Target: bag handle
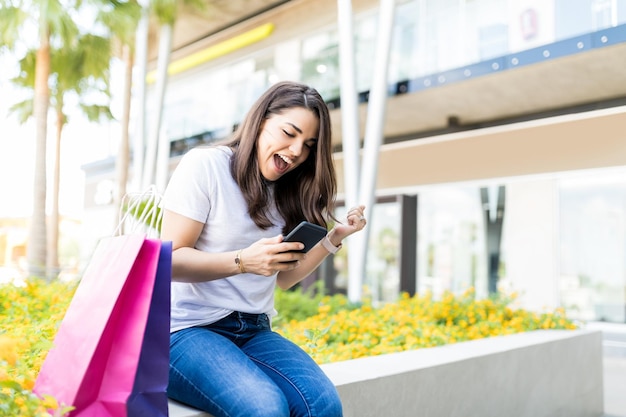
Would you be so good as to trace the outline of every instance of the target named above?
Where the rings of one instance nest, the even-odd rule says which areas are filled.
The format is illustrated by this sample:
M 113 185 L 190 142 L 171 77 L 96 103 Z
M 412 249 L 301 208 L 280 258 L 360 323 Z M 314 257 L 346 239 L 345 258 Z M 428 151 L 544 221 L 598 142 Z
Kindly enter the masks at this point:
M 113 235 L 116 236 L 129 233 L 144 233 L 149 237 L 159 238 L 162 215 L 162 210 L 160 206 L 162 197 L 158 192 L 155 185 L 151 185 L 149 188 L 141 192 L 134 192 L 125 194 L 120 205 L 118 220 L 118 224 Z

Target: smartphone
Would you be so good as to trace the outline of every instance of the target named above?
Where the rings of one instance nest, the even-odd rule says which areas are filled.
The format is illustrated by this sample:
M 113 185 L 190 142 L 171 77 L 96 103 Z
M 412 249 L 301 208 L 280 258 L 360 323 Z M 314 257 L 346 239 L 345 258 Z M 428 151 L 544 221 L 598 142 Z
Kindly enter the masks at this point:
M 323 227 L 303 220 L 299 225 L 294 228 L 284 239 L 285 242 L 302 242 L 305 246 L 304 248 L 298 252 L 307 252 L 326 236 L 327 230 Z

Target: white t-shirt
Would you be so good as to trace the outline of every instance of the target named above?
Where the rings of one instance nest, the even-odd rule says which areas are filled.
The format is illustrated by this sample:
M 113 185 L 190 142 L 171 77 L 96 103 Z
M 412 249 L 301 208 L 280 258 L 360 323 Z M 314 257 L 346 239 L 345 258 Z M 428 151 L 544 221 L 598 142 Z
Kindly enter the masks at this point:
M 262 238 L 272 237 L 281 233 L 284 222 L 272 202 L 269 212 L 274 226 L 264 230 L 256 226 L 248 214 L 247 207 L 239 187 L 232 177 L 230 170 L 230 159 L 233 153 L 227 146 L 191 149 L 181 160 L 173 174 L 163 197 L 163 208 L 203 223 L 204 227 L 196 244 L 198 250 L 217 253 L 239 250 Z M 274 294 L 276 275 L 269 277 L 246 273 L 200 283 L 172 282 L 171 332 L 193 326 L 210 324 L 228 315 L 233 311 L 240 311 L 249 313 L 275 315 L 274 304 Z

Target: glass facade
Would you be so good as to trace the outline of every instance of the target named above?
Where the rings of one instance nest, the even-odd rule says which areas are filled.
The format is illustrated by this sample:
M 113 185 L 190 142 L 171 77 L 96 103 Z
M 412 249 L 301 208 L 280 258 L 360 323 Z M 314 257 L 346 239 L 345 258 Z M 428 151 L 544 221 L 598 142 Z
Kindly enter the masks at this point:
M 625 323 L 626 316 L 626 176 L 611 174 L 597 175 L 592 177 L 562 180 L 559 188 L 560 208 L 560 284 L 561 302 L 571 316 L 584 320 L 590 319 Z
M 584 321 L 597 320 L 619 323 L 626 323 L 626 170 L 615 172 L 602 171 L 576 174 L 556 174 L 544 180 L 528 179 L 500 180 L 506 189 L 515 188 L 515 198 L 506 198 L 499 270 L 499 288 L 507 292 L 532 292 L 532 288 L 526 286 L 526 281 L 539 281 L 538 292 L 544 295 L 536 307 L 540 309 L 552 303 L 564 307 L 571 318 Z M 418 197 L 417 292 L 431 291 L 436 297 L 447 290 L 457 293 L 474 286 L 478 297 L 487 297 L 487 266 L 486 233 L 480 190 L 490 184 L 456 185 L 423 186 L 414 190 Z M 399 279 L 397 257 L 401 226 L 397 203 L 376 204 L 369 223 L 374 229 L 370 236 L 366 284 L 370 295 L 377 301 L 391 301 L 397 295 Z M 346 281 L 345 259 L 334 262 L 339 274 Z M 547 274 L 551 280 L 536 279 Z M 553 291 L 558 294 L 554 300 L 549 297 Z M 556 245 L 552 253 L 553 239 Z
M 374 300 L 381 302 L 391 302 L 396 300 L 399 294 L 400 286 L 398 262 L 400 250 L 400 230 L 402 226 L 400 219 L 400 205 L 396 202 L 385 202 L 374 205 L 371 216 L 377 220 L 370 222 L 368 254 L 366 262 L 366 275 L 364 283 L 366 287 L 366 293 Z
M 477 296 L 481 297 L 486 295 L 486 251 L 480 194 L 480 188 L 475 186 L 446 185 L 442 186 L 429 187 L 419 192 L 418 223 L 418 292 L 431 291 L 436 297 L 446 290 L 457 292 L 473 287 L 477 289 Z
M 626 23 L 626 0 L 412 0 L 397 2 L 390 55 L 388 79 L 390 85 L 481 63 L 491 59 L 553 43 Z M 164 124 L 167 136 L 173 141 L 208 132 L 228 132 L 239 122 L 254 99 L 272 83 L 280 79 L 299 80 L 316 87 L 326 100 L 336 100 L 339 96 L 339 55 L 337 26 L 333 26 L 289 40 L 222 67 L 196 68 L 183 77 L 171 80 L 166 99 Z M 370 88 L 375 52 L 377 14 L 375 9 L 354 17 L 356 84 L 358 92 L 367 92 Z
M 626 24 L 626 0 L 411 0 L 398 2 L 388 71 L 390 84 L 440 73 L 612 27 Z M 316 87 L 327 101 L 337 100 L 339 93 L 339 64 L 337 27 L 328 27 L 285 41 L 223 66 L 206 64 L 171 80 L 166 98 L 164 129 L 181 154 L 189 146 L 223 137 L 237 125 L 254 100 L 272 83 L 282 79 L 300 80 Z M 581 182 L 558 177 L 554 199 L 558 201 L 556 213 L 542 213 L 554 219 L 558 250 L 554 268 L 559 278 L 559 302 L 579 318 L 626 322 L 626 180 L 608 182 L 599 174 Z M 479 296 L 487 296 L 487 252 L 479 185 L 443 185 L 416 189 L 419 200 L 418 208 L 417 291 L 431 291 L 438 295 L 444 290 L 461 291 L 474 285 Z M 399 203 L 385 202 L 373 207 L 365 284 L 374 301 L 394 301 L 400 289 L 398 253 L 402 228 Z M 360 92 L 369 91 L 375 50 L 377 18 L 376 9 L 355 16 L 356 84 Z M 511 276 L 512 252 L 520 249 L 519 242 L 510 239 L 516 222 L 508 222 L 503 231 L 501 271 L 503 277 Z M 334 257 L 335 287 L 346 290 L 347 282 L 345 250 Z

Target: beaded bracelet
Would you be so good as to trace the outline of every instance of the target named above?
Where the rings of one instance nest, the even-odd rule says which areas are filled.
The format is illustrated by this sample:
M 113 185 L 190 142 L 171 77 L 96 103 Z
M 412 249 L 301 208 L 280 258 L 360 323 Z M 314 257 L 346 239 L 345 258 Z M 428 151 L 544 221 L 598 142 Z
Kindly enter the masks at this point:
M 242 274 L 246 272 L 245 269 L 243 262 L 241 258 L 241 254 L 243 249 L 240 249 L 237 253 L 236 255 L 235 262 L 238 266 L 240 271 Z

